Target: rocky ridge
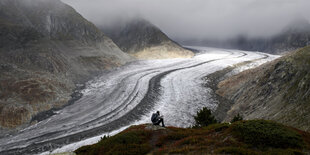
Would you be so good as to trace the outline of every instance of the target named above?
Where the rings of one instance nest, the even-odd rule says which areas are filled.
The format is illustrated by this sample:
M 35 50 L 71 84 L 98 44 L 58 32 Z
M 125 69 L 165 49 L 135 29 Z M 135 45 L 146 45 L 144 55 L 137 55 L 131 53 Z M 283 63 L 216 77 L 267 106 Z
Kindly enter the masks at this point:
M 191 57 L 194 55 L 191 51 L 187 50 L 182 47 L 177 43 L 172 40 L 165 34 L 161 30 L 151 23 L 143 19 L 134 19 L 124 24 L 121 24 L 112 28 L 102 28 L 103 32 L 105 32 L 108 36 L 112 38 L 115 43 L 124 51 L 140 59 L 151 59 L 172 58 L 184 58 Z
M 263 119 L 272 120 L 296 127 L 303 130 L 310 131 L 310 117 L 309 113 L 310 109 L 310 75 L 309 71 L 310 63 L 310 47 L 308 46 L 268 63 L 254 69 L 247 70 L 236 75 L 228 78 L 219 83 L 218 87 L 217 94 L 233 102 L 233 104 L 228 111 L 225 121 L 229 121 L 233 117 L 239 113 L 246 119 Z
M 122 52 L 112 40 L 106 36 L 94 25 L 85 19 L 71 7 L 63 3 L 59 0 L 0 0 L 0 69 L 1 73 L 0 82 L 0 127 L 3 129 L 10 129 L 27 125 L 33 117 L 41 112 L 49 110 L 53 108 L 59 108 L 68 103 L 71 97 L 72 92 L 81 84 L 106 70 L 126 63 L 134 59 Z

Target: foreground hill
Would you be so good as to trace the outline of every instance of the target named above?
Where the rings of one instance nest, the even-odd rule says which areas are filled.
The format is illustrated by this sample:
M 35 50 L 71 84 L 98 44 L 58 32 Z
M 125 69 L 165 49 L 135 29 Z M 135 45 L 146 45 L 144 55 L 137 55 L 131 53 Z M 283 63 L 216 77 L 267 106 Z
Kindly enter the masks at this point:
M 310 64 L 310 46 L 308 46 L 283 57 L 254 69 L 248 70 L 229 78 L 219 83 L 217 93 L 222 96 L 230 100 L 234 103 L 228 112 L 225 121 L 229 120 L 239 112 L 245 119 L 258 119 L 256 118 L 272 120 L 288 125 L 296 127 L 303 130 L 310 131 L 310 70 L 309 72 Z
M 175 42 L 173 41 L 158 28 L 154 25 L 147 21 L 142 19 L 136 19 L 128 22 L 123 25 L 118 25 L 108 29 L 102 28 L 103 32 L 105 32 L 108 36 L 112 38 L 115 43 L 124 51 L 140 59 L 154 59 L 167 58 L 192 57 L 193 53 L 190 51 L 183 48 Z
M 133 59 L 123 52 L 107 37 L 91 23 L 86 20 L 72 8 L 58 0 L 0 0 L 0 70 L 1 74 L 0 79 L 0 128 L 14 128 L 29 123 L 34 116 L 39 113 L 54 108 L 58 108 L 68 103 L 71 98 L 71 95 L 77 84 L 82 83 L 103 72 L 103 70 L 121 65 Z
M 240 154 L 245 155 L 249 154 L 253 155 L 264 154 L 307 154 L 310 150 L 310 134 L 293 128 L 269 121 L 259 120 L 253 120 L 247 121 L 236 122 L 232 124 L 217 124 L 202 128 L 187 129 L 183 128 L 168 127 L 166 128 L 155 128 L 150 125 L 145 125 L 133 126 L 114 136 L 110 137 L 105 137 L 96 144 L 82 147 L 75 151 L 79 155 L 119 154 L 186 154 Z

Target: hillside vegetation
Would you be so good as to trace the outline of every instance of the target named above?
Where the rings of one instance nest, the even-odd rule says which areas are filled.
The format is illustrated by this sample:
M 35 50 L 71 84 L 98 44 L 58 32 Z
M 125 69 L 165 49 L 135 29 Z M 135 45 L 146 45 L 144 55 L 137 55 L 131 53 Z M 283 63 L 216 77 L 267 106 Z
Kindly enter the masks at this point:
M 228 121 L 239 112 L 245 119 L 263 119 L 272 120 L 304 130 L 309 131 L 310 129 L 310 74 L 310 46 L 308 46 L 289 54 L 269 63 L 263 65 L 257 68 L 245 71 L 229 78 L 219 83 L 217 93 L 222 96 L 230 100 L 234 103 L 229 111 L 225 120 Z
M 209 126 L 201 128 L 184 128 L 168 127 L 163 129 L 153 130 L 149 130 L 148 125 L 143 125 L 133 126 L 114 136 L 110 137 L 105 137 L 96 144 L 82 147 L 75 151 L 78 155 L 120 154 L 192 154 L 239 154 L 243 155 L 268 154 L 304 154 L 309 153 L 310 147 L 310 134 L 293 128 L 270 121 L 260 120 L 253 120 L 249 121 L 240 121 L 230 124 L 225 123 L 209 125 Z

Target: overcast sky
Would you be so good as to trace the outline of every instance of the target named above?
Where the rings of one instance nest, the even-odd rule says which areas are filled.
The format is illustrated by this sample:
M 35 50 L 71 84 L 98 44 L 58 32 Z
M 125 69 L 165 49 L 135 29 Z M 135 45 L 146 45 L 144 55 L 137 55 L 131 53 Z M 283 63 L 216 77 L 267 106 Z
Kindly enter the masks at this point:
M 177 39 L 210 38 L 215 39 L 227 38 L 239 35 L 247 35 L 251 37 L 256 36 L 264 37 L 272 35 L 279 32 L 289 23 L 293 20 L 299 18 L 304 18 L 310 21 L 310 0 L 61 0 L 72 6 L 87 19 L 98 25 L 109 26 L 121 21 L 135 17 L 141 17 L 146 19 L 156 25 L 172 38 Z

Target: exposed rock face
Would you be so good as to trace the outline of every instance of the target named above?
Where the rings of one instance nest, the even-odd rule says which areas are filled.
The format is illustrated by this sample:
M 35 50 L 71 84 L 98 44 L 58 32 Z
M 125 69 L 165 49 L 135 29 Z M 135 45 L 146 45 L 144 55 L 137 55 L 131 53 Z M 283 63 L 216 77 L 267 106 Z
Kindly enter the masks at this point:
M 274 36 L 267 38 L 249 38 L 245 36 L 240 36 L 235 38 L 222 41 L 210 40 L 206 40 L 200 41 L 196 40 L 188 41 L 184 41 L 185 44 L 198 45 L 210 46 L 224 48 L 231 48 L 250 51 L 258 51 L 276 54 L 280 54 L 280 53 L 293 51 L 299 48 L 306 47 L 304 46 L 310 45 L 310 26 L 309 22 L 305 20 L 300 19 L 295 21 L 290 25 L 284 28 L 282 32 Z
M 14 128 L 30 122 L 31 118 L 40 112 L 63 106 L 71 98 L 70 95 L 78 83 L 82 83 L 96 75 L 101 74 L 103 70 L 118 66 L 132 60 L 132 58 L 123 52 L 107 37 L 91 23 L 86 20 L 72 8 L 58 0 L 1 0 L 0 3 L 0 106 L 0 127 L 5 128 Z
M 173 41 L 158 28 L 154 25 L 147 21 L 141 19 L 137 19 L 126 23 L 125 25 L 116 26 L 108 29 L 102 28 L 103 32 L 104 32 L 113 39 L 114 42 L 124 51 L 138 58 L 143 59 L 152 59 L 169 58 L 188 57 L 192 57 L 194 54 L 190 51 L 183 48 L 175 42 Z
M 222 96 L 233 101 L 235 103 L 228 112 L 228 114 L 225 120 L 230 121 L 238 112 L 246 119 L 252 119 L 259 118 L 273 120 L 289 125 L 308 131 L 310 131 L 310 73 L 309 69 L 310 65 L 310 47 L 308 46 L 290 54 L 254 69 L 248 70 L 227 79 L 219 83 L 218 89 L 217 93 Z

